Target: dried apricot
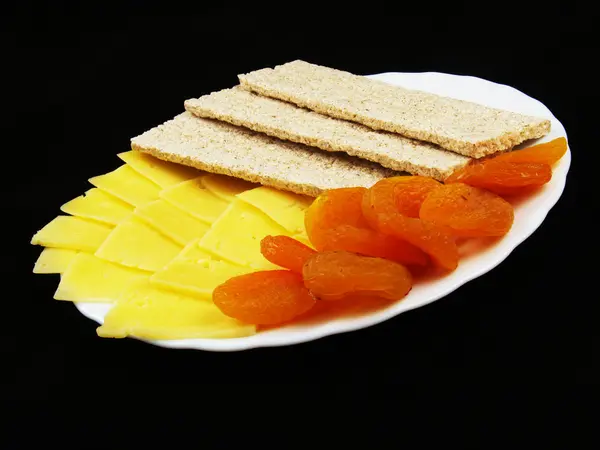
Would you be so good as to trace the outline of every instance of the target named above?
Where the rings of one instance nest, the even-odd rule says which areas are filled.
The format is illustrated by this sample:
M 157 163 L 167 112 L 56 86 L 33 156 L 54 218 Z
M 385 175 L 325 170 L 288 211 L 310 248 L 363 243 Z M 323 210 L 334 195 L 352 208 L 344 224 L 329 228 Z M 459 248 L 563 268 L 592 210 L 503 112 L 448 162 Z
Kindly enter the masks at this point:
M 394 303 L 394 299 L 385 299 L 380 297 L 364 295 L 356 296 L 352 296 L 344 297 L 343 301 L 319 301 L 313 309 L 308 313 L 312 316 L 313 311 L 325 319 L 329 320 L 338 318 L 362 316 L 380 311 Z
M 305 216 L 305 225 L 310 241 L 318 251 L 333 250 L 345 250 L 371 256 L 388 258 L 403 263 L 410 264 L 425 265 L 427 261 L 426 255 L 411 244 L 383 234 L 370 228 L 367 220 L 363 217 L 362 206 L 362 198 L 367 189 L 362 187 L 355 188 L 343 188 L 330 190 L 318 197 L 308 209 Z
M 491 236 L 502 236 L 510 230 L 514 217 L 514 213 L 512 205 L 502 198 L 491 192 L 461 183 L 455 183 L 440 187 L 429 194 L 421 206 L 420 214 L 421 220 L 443 227 L 448 227 L 454 235 L 464 237 Z
M 213 302 L 225 315 L 247 323 L 263 325 L 284 323 L 306 312 L 314 306 L 315 299 L 311 292 L 304 286 L 302 278 L 299 274 L 286 270 L 276 270 L 274 271 L 263 271 L 246 274 L 232 278 L 217 287 L 213 292 Z
M 448 184 L 460 182 L 473 186 L 489 190 L 498 194 L 516 194 L 527 191 L 533 188 L 541 186 L 548 182 L 552 176 L 552 170 L 549 164 L 541 163 L 512 162 L 493 159 L 473 163 L 454 173 L 444 181 Z
M 393 300 L 401 299 L 412 289 L 412 277 L 407 268 L 400 264 L 385 259 L 358 255 L 354 253 L 342 251 L 319 252 L 308 259 L 303 269 L 304 284 L 314 295 L 323 300 L 339 300 L 350 297 L 363 296 L 373 296 Z
M 278 236 L 267 236 L 261 240 L 261 253 L 267 260 L 275 264 L 300 274 L 302 273 L 302 267 L 308 258 L 317 252 L 306 245 L 288 236 L 280 235 Z
M 417 247 L 405 241 L 384 234 L 369 228 L 360 228 L 349 225 L 341 225 L 334 228 L 327 230 L 323 233 L 323 237 L 324 243 L 319 250 L 324 251 L 347 251 L 368 256 L 379 257 L 391 260 L 408 265 L 426 265 L 428 261 L 427 255 Z
M 543 163 L 553 165 L 563 157 L 566 152 L 568 147 L 566 138 L 560 137 L 548 142 L 536 145 L 520 150 L 515 150 L 492 157 L 493 161 L 501 161 L 519 163 Z
M 380 188 L 387 185 L 383 179 L 367 190 L 363 196 L 363 214 L 372 227 L 382 233 L 390 235 L 414 245 L 430 255 L 437 264 L 446 269 L 453 270 L 457 267 L 459 256 L 454 237 L 445 230 L 435 225 L 423 222 L 419 219 L 406 216 L 397 211 L 393 190 Z
M 305 214 L 305 226 L 309 239 L 316 249 L 320 249 L 325 242 L 323 232 L 328 229 L 333 228 L 339 225 L 350 225 L 361 228 L 367 228 L 368 224 L 362 214 L 361 201 L 366 188 L 360 187 L 353 188 L 343 188 L 328 190 L 315 199 Z
M 385 179 L 378 188 L 382 188 L 387 183 L 393 184 L 393 195 L 398 212 L 409 217 L 418 218 L 421 205 L 429 193 L 441 185 L 441 183 L 432 178 L 423 176 L 400 176 Z

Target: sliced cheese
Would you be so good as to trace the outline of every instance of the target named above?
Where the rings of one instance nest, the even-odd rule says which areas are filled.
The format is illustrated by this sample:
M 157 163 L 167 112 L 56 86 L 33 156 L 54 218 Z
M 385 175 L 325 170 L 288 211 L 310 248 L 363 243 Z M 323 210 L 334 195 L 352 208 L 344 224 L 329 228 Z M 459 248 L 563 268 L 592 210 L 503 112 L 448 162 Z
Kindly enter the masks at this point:
M 76 250 L 63 249 L 59 248 L 44 248 L 37 260 L 32 273 L 41 274 L 63 274 L 78 253 Z
M 66 213 L 74 216 L 96 220 L 114 226 L 129 216 L 133 211 L 133 207 L 127 203 L 97 188 L 92 188 L 83 195 L 76 198 L 62 205 L 60 209 Z
M 205 250 L 200 248 L 198 244 L 200 239 L 197 238 L 187 244 L 183 249 L 167 266 L 167 267 L 177 261 L 198 262 L 199 260 L 213 259 L 213 255 Z
M 221 261 L 207 259 L 193 262 L 181 260 L 172 262 L 165 268 L 153 274 L 150 280 L 152 284 L 165 288 L 174 290 L 195 296 L 204 297 L 210 299 L 213 291 L 216 287 L 233 277 L 255 271 L 255 269 L 244 267 Z
M 262 255 L 260 249 L 260 242 L 265 236 L 286 234 L 286 230 L 260 211 L 242 200 L 235 199 L 227 209 L 212 226 L 210 230 L 200 239 L 199 245 L 206 250 L 222 258 L 240 265 L 265 269 L 279 268 L 267 261 Z
M 112 231 L 112 227 L 76 217 L 68 216 L 58 216 L 36 233 L 31 240 L 31 244 L 38 245 L 84 251 L 92 253 L 96 251 Z
M 228 203 L 234 200 L 236 195 L 240 194 L 240 193 L 254 188 L 259 186 L 241 179 L 219 174 L 208 174 L 201 177 L 202 185 L 216 196 L 228 202 Z
M 134 206 L 141 206 L 158 198 L 160 190 L 159 186 L 137 172 L 127 165 L 124 165 L 109 173 L 89 179 L 89 182 L 96 187 Z
M 193 168 L 165 161 L 160 160 L 148 154 L 137 151 L 129 151 L 118 154 L 118 157 L 133 169 L 159 186 L 165 188 L 172 186 L 186 180 L 200 176 L 200 172 Z
M 304 221 L 305 211 L 313 200 L 309 197 L 279 190 L 266 186 L 262 186 L 238 194 L 237 197 L 252 205 L 263 212 L 280 225 L 291 233 L 301 233 L 305 230 Z
M 194 179 L 186 181 L 160 192 L 160 197 L 175 206 L 203 221 L 210 223 L 214 222 L 223 212 L 227 208 L 228 203 L 222 199 L 216 196 L 202 186 L 201 176 Z
M 210 226 L 162 199 L 158 199 L 143 206 L 136 209 L 134 214 L 164 234 L 178 243 L 184 246 L 191 241 L 204 235 Z
M 191 298 L 184 295 L 159 289 L 146 282 L 141 282 L 132 286 L 122 294 L 120 300 L 107 314 L 102 325 L 97 328 L 97 334 L 101 337 L 114 338 L 123 338 L 129 336 L 145 339 L 177 339 L 200 338 L 231 338 L 249 336 L 256 333 L 256 326 L 242 323 L 226 316 L 211 302 Z
M 61 280 L 54 296 L 55 300 L 61 300 L 79 302 L 112 302 L 117 301 L 121 292 L 135 282 L 149 277 L 150 273 L 126 267 L 106 261 L 84 252 L 76 255 L 72 262 L 61 276 Z
M 172 260 L 182 250 L 181 246 L 135 217 L 131 218 L 118 224 L 94 254 L 99 258 L 126 266 L 151 271 L 159 270 Z

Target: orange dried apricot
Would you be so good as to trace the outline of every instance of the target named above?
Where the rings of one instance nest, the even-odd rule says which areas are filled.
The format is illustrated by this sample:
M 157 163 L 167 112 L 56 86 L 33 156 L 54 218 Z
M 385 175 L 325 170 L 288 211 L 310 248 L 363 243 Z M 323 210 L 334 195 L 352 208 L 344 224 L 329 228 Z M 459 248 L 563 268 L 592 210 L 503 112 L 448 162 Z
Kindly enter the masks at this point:
M 448 184 L 460 182 L 473 186 L 489 190 L 498 194 L 517 194 L 522 192 L 526 192 L 534 188 L 541 186 L 550 181 L 552 174 L 552 170 L 549 164 L 541 163 L 512 162 L 493 159 L 473 163 L 454 173 L 444 181 Z
M 261 253 L 267 260 L 275 264 L 300 274 L 302 273 L 302 267 L 308 258 L 317 252 L 306 245 L 288 236 L 282 235 L 277 236 L 267 236 L 261 240 Z
M 300 275 L 287 270 L 275 270 L 273 271 L 263 271 L 246 274 L 232 278 L 217 287 L 213 292 L 213 302 L 225 315 L 247 323 L 261 325 L 278 324 L 287 322 L 311 309 L 315 303 L 315 299 L 312 293 L 306 288 Z
M 328 190 L 315 199 L 305 214 L 305 226 L 308 237 L 315 248 L 320 249 L 325 242 L 323 232 L 328 229 L 333 228 L 339 225 L 350 225 L 361 228 L 367 228 L 368 224 L 362 214 L 361 201 L 366 188 L 360 187 L 353 188 L 343 188 Z
M 421 205 L 429 193 L 442 184 L 432 178 L 423 176 L 399 176 L 388 178 L 383 180 L 376 189 L 380 190 L 387 189 L 392 189 L 395 203 L 398 212 L 409 217 L 418 218 Z
M 545 143 L 539 144 L 519 150 L 515 150 L 505 153 L 500 154 L 491 158 L 495 161 L 501 161 L 519 163 L 543 163 L 553 165 L 563 157 L 567 150 L 567 141 L 565 137 L 560 137 Z
M 368 256 L 379 257 L 387 259 L 408 265 L 426 265 L 428 261 L 427 255 L 417 247 L 405 241 L 384 234 L 369 228 L 360 228 L 349 225 L 341 225 L 334 228 L 327 230 L 323 233 L 324 244 L 318 249 L 324 251 L 339 251 L 343 250 Z
M 343 251 L 320 252 L 309 258 L 303 269 L 304 284 L 314 295 L 323 300 L 332 301 L 359 296 L 372 296 L 386 299 L 395 300 L 403 298 L 412 288 L 412 277 L 407 268 L 400 264 L 385 259 L 363 256 Z
M 455 183 L 439 187 L 429 194 L 421 206 L 420 216 L 423 221 L 443 227 L 448 227 L 455 236 L 467 237 L 490 236 L 502 236 L 510 230 L 514 219 L 514 213 L 512 205 L 502 198 L 491 192 L 461 183 Z
M 323 312 L 331 317 L 349 317 L 370 314 L 378 311 L 388 306 L 395 301 L 399 299 L 387 299 L 379 297 L 366 295 L 353 296 L 351 295 L 341 301 L 322 301 L 317 304 L 322 305 L 325 307 Z
M 458 265 L 458 250 L 453 236 L 443 229 L 435 225 L 423 222 L 419 219 L 406 216 L 398 212 L 393 190 L 387 188 L 386 180 L 381 180 L 364 193 L 362 207 L 364 216 L 372 227 L 380 232 L 390 235 L 407 242 L 419 248 L 429 255 L 440 266 L 449 270 L 454 270 Z
M 362 198 L 367 189 L 362 187 L 334 189 L 327 191 L 318 197 L 308 209 L 305 216 L 305 225 L 310 241 L 318 251 L 345 250 L 371 256 L 388 258 L 399 262 L 408 264 L 425 265 L 427 261 L 426 255 L 413 245 L 371 229 L 362 212 Z

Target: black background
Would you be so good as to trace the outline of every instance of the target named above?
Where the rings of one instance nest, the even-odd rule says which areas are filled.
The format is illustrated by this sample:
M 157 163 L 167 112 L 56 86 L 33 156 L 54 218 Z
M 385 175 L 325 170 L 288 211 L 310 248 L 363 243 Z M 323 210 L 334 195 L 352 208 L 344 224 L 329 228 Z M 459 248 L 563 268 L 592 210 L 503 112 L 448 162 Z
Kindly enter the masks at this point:
M 525 377 L 552 384 L 554 390 L 597 382 L 599 349 L 596 282 L 598 262 L 597 175 L 598 136 L 598 77 L 594 62 L 599 53 L 596 17 L 574 5 L 545 4 L 550 16 L 534 19 L 491 21 L 489 13 L 486 17 L 413 17 L 397 14 L 390 8 L 365 8 L 357 18 L 330 16 L 321 8 L 288 3 L 291 13 L 275 7 L 275 16 L 248 8 L 194 8 L 161 14 L 152 2 L 122 2 L 118 5 L 72 7 L 57 1 L 50 6 L 19 4 L 2 17 L 3 74 L 2 135 L 2 173 L 3 233 L 1 334 L 2 368 L 6 399 L 41 401 L 75 386 L 84 397 L 90 386 L 155 384 L 208 386 L 221 382 L 259 382 L 273 385 L 282 382 L 356 382 L 359 390 L 374 383 L 430 380 L 433 385 L 451 375 L 493 381 Z M 136 341 L 99 339 L 95 333 L 96 324 L 80 315 L 71 304 L 51 300 L 59 279 L 30 273 L 40 249 L 28 244 L 32 234 L 59 213 L 60 205 L 88 189 L 87 179 L 118 167 L 117 153 L 127 150 L 130 138 L 182 112 L 185 99 L 235 85 L 236 75 L 298 58 L 360 74 L 394 71 L 414 72 L 433 71 L 476 76 L 513 86 L 547 105 L 567 129 L 573 160 L 565 192 L 542 226 L 495 270 L 471 282 L 444 299 L 371 328 L 290 347 L 223 353 L 162 349 Z

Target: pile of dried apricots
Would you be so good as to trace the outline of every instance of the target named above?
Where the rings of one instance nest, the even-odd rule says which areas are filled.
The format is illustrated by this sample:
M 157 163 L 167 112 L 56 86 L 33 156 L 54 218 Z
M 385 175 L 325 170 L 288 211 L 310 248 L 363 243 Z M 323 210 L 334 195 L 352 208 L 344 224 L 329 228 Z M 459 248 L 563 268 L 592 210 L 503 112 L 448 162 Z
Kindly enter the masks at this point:
M 356 298 L 397 300 L 406 296 L 413 286 L 413 271 L 431 264 L 448 272 L 458 267 L 459 257 L 456 239 L 489 236 L 504 236 L 511 228 L 514 217 L 513 206 L 502 197 L 527 193 L 548 182 L 552 176 L 552 166 L 567 152 L 566 138 L 559 138 L 550 142 L 475 161 L 453 174 L 442 183 L 424 176 L 401 176 L 383 179 L 368 189 L 359 187 L 328 190 L 318 197 L 306 211 L 305 220 L 306 231 L 315 250 L 287 236 L 267 236 L 261 243 L 261 251 L 266 259 L 285 269 L 256 272 L 232 278 L 215 289 L 212 300 L 224 314 L 245 322 L 261 325 L 283 324 L 308 312 L 318 301 L 337 302 Z

